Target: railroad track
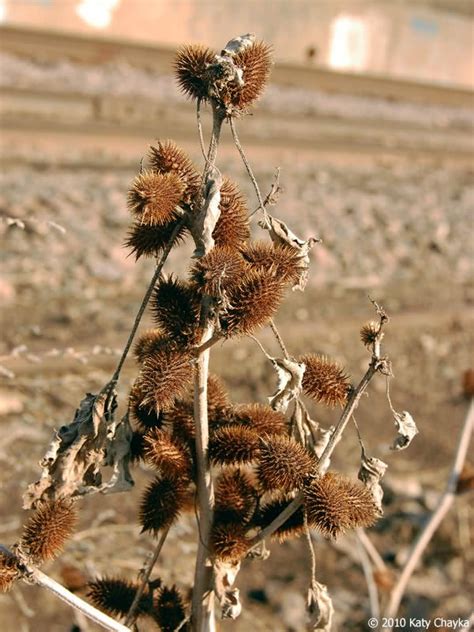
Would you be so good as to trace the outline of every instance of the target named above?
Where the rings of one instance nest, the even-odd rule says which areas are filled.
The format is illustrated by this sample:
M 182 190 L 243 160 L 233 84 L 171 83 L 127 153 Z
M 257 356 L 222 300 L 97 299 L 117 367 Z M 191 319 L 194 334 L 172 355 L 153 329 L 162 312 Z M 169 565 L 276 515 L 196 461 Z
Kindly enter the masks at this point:
M 1 50 L 30 58 L 46 60 L 69 59 L 82 63 L 99 64 L 116 61 L 125 61 L 133 65 L 148 68 L 164 73 L 169 73 L 175 56 L 175 49 L 170 47 L 133 42 L 123 39 L 98 37 L 13 26 L 0 25 Z M 293 64 L 277 62 L 272 73 L 272 84 L 315 89 L 330 92 L 369 96 L 427 104 L 438 104 L 455 106 L 470 107 L 474 106 L 474 92 L 462 87 L 448 86 L 375 76 L 350 73 L 335 72 L 311 65 Z
M 46 145 L 57 153 L 74 144 L 105 154 L 113 144 L 118 148 L 128 147 L 128 154 L 136 160 L 137 148 L 157 137 L 172 137 L 181 142 L 194 140 L 196 133 L 194 112 L 189 103 L 154 99 L 139 95 L 127 96 L 86 93 L 40 87 L 16 87 L 11 85 L 0 88 L 0 124 L 3 162 L 11 160 L 12 151 L 33 145 L 42 153 Z M 267 109 L 264 105 L 259 108 L 258 117 L 248 117 L 242 127 L 242 137 L 246 144 L 288 150 L 327 151 L 348 151 L 356 153 L 446 156 L 464 161 L 472 159 L 474 145 L 471 131 L 461 127 L 432 127 L 407 121 L 320 114 L 288 113 Z M 122 41 L 2 26 L 0 32 L 3 51 L 36 60 L 69 60 L 79 64 L 101 64 L 114 61 L 125 61 L 132 66 L 153 69 L 156 74 L 169 75 L 174 55 L 174 49 Z M 272 84 L 333 94 L 389 99 L 406 103 L 421 103 L 466 109 L 474 104 L 472 91 L 375 77 L 337 73 L 308 66 L 277 64 L 272 75 Z

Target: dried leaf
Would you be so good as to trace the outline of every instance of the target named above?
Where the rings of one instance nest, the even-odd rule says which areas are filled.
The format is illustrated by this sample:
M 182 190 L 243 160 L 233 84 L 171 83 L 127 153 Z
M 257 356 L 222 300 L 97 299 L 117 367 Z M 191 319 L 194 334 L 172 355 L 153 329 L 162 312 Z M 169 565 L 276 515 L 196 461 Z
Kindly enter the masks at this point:
M 380 480 L 384 475 L 388 466 L 386 463 L 379 459 L 374 457 L 368 457 L 363 449 L 361 459 L 361 465 L 359 470 L 358 477 L 371 492 L 377 507 L 381 515 L 383 514 L 382 501 L 384 492 L 380 484 Z
M 307 610 L 309 617 L 307 629 L 312 632 L 330 632 L 331 630 L 334 608 L 326 586 L 314 581 L 308 591 L 307 602 Z
M 220 212 L 221 188 L 223 180 L 219 172 L 215 169 L 215 173 L 207 180 L 205 195 L 205 200 L 202 209 L 195 218 L 190 228 L 195 242 L 196 247 L 192 257 L 199 258 L 207 254 L 214 246 L 214 239 L 212 235 L 220 216 Z
M 312 419 L 310 417 L 306 409 L 302 408 L 302 413 L 305 427 L 312 427 L 312 432 L 310 432 L 310 438 L 309 442 L 312 447 L 313 451 L 318 458 L 321 457 L 334 431 L 335 427 L 331 426 L 327 430 L 321 427 L 319 423 Z M 330 458 L 327 458 L 324 464 L 319 464 L 318 471 L 322 476 L 327 472 L 330 466 L 331 462 Z M 340 441 L 342 434 L 336 441 L 335 446 Z
M 216 560 L 214 564 L 214 583 L 215 591 L 221 607 L 221 613 L 222 619 L 228 619 L 235 620 L 241 613 L 242 609 L 242 605 L 240 601 L 240 592 L 238 588 L 232 588 L 240 569 L 240 562 L 224 562 Z
M 277 373 L 278 379 L 277 390 L 269 400 L 271 407 L 275 410 L 281 412 L 286 412 L 289 403 L 300 395 L 302 387 L 302 382 L 305 369 L 305 364 L 281 358 L 271 358 L 271 361 Z
M 258 223 L 263 228 L 269 231 L 271 239 L 275 244 L 282 245 L 288 245 L 297 251 L 301 260 L 299 280 L 291 289 L 295 290 L 303 291 L 307 285 L 309 270 L 309 252 L 315 243 L 320 240 L 312 237 L 305 241 L 297 237 L 284 222 L 268 214 L 266 214 L 265 219 Z
M 255 40 L 255 34 L 249 33 L 243 35 L 235 37 L 228 42 L 220 54 L 225 55 L 233 56 L 241 52 L 247 48 L 252 45 Z
M 114 420 L 109 426 L 105 448 L 105 457 L 102 465 L 112 467 L 112 475 L 108 482 L 103 484 L 100 491 L 106 493 L 114 493 L 127 491 L 134 486 L 134 482 L 130 472 L 129 467 L 131 457 L 130 448 L 133 432 L 129 422 L 128 415 L 125 415 L 117 425 Z
M 40 463 L 42 470 L 40 479 L 29 486 L 24 496 L 24 508 L 30 508 L 40 499 L 55 499 L 80 496 L 101 491 L 122 491 L 134 485 L 128 470 L 130 427 L 123 421 L 116 425 L 114 421 L 114 413 L 117 406 L 115 390 L 108 394 L 103 392 L 99 395 L 87 394 L 80 404 L 71 423 L 59 429 Z M 113 468 L 112 478 L 107 482 L 103 483 L 101 468 L 110 464 Z
M 398 433 L 390 449 L 393 450 L 402 450 L 407 448 L 410 444 L 412 440 L 419 432 L 412 416 L 406 410 L 401 413 L 394 412 L 395 426 L 396 424 Z

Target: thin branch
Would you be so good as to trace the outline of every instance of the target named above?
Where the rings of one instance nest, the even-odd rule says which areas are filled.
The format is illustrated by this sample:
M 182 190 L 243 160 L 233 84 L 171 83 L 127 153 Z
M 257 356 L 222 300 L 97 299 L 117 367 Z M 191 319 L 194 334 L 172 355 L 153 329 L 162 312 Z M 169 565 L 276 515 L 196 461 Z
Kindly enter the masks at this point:
M 445 490 L 439 500 L 438 504 L 413 546 L 400 576 L 391 593 L 385 616 L 390 617 L 395 617 L 397 613 L 409 580 L 421 558 L 422 554 L 436 530 L 452 505 L 456 494 L 456 488 L 466 457 L 469 446 L 474 424 L 474 399 L 473 397 L 466 416 L 456 451 L 453 466 Z
M 201 151 L 205 161 L 207 162 L 208 159 L 205 148 L 203 132 L 201 116 L 201 100 L 200 97 L 197 101 L 196 111 L 196 115 L 199 139 Z
M 60 599 L 76 610 L 82 613 L 88 618 L 107 630 L 115 632 L 131 632 L 130 628 L 116 621 L 80 598 L 71 592 L 47 575 L 36 568 L 28 566 L 25 568 L 23 578 L 26 582 L 35 584 L 44 588 L 56 595 Z M 15 555 L 10 550 L 2 545 L 0 545 L 0 551 L 9 556 Z
M 137 314 L 126 344 L 110 382 L 104 387 L 103 392 L 108 391 L 115 387 L 121 372 L 122 368 L 130 349 L 137 330 L 151 296 L 156 283 L 160 275 L 165 262 L 184 223 L 183 218 L 175 227 L 156 267 L 152 278 L 143 299 Z
M 192 351 L 197 355 L 199 355 L 213 346 L 218 342 L 223 339 L 223 333 L 217 332 L 212 335 L 209 339 L 204 342 L 200 342 L 202 343 Z
M 270 328 L 271 328 L 280 347 L 284 355 L 285 359 L 289 360 L 291 358 L 290 357 L 287 350 L 282 338 L 278 331 L 278 329 L 277 328 L 272 318 L 272 320 L 270 320 Z
M 374 355 L 365 374 L 359 384 L 351 393 L 341 417 L 338 422 L 318 462 L 317 470 L 321 470 L 324 466 L 325 462 L 329 459 L 337 443 L 341 437 L 347 424 L 356 408 L 363 393 L 364 393 L 372 378 L 384 363 L 384 360 L 379 360 Z M 251 547 L 255 546 L 263 539 L 269 536 L 277 529 L 302 505 L 305 496 L 301 490 L 290 504 L 266 527 L 250 540 Z
M 233 118 L 229 116 L 229 123 L 234 142 L 239 152 L 248 174 L 250 178 L 256 193 L 259 204 L 258 210 L 262 210 L 265 217 L 267 213 L 260 189 L 252 169 L 241 144 L 238 136 Z M 250 217 L 257 211 L 255 211 L 248 217 Z
M 141 598 L 147 585 L 152 571 L 158 559 L 166 539 L 169 532 L 169 527 L 163 531 L 152 556 L 146 566 L 139 586 L 137 590 L 133 601 L 125 619 L 125 625 L 129 626 L 134 624 L 136 618 L 135 614 Z
M 271 357 L 267 352 L 261 343 L 256 337 L 251 334 L 248 334 L 248 337 L 251 339 L 258 345 L 262 352 L 269 361 L 273 364 L 274 358 Z
M 363 528 L 357 528 L 356 531 L 357 537 L 362 546 L 364 547 L 374 566 L 381 571 L 387 572 L 387 566 L 367 534 Z
M 380 607 L 379 596 L 377 586 L 374 580 L 374 576 L 372 564 L 367 552 L 356 533 L 356 543 L 360 561 L 367 585 L 369 599 L 370 615 L 378 620 L 380 616 Z
M 307 544 L 310 555 L 311 566 L 310 577 L 310 585 L 313 586 L 316 581 L 316 557 L 313 543 L 310 532 L 307 517 L 307 513 L 304 509 L 304 521 L 305 531 L 304 531 Z

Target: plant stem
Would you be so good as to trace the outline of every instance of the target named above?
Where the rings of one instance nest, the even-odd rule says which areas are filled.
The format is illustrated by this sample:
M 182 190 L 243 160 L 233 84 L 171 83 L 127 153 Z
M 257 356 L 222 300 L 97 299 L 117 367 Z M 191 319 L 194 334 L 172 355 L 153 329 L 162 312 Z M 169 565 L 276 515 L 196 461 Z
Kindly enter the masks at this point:
M 348 400 L 344 410 L 331 436 L 329 441 L 318 462 L 317 471 L 322 469 L 327 459 L 329 459 L 346 426 L 358 404 L 361 397 L 373 376 L 379 369 L 381 360 L 374 356 L 365 374 L 358 385 L 352 392 Z M 250 540 L 250 546 L 253 548 L 277 529 L 302 505 L 304 498 L 304 494 L 301 490 L 289 505 L 266 527 Z
M 291 358 L 290 357 L 287 350 L 283 340 L 273 320 L 274 319 L 271 319 L 269 324 L 282 351 L 284 355 L 285 359 L 289 360 Z
M 183 218 L 176 226 L 171 235 L 169 240 L 164 249 L 161 258 L 157 264 L 152 278 L 143 299 L 137 314 L 126 344 L 110 382 L 106 386 L 103 391 L 109 390 L 115 386 L 117 382 L 124 363 L 128 354 L 137 330 L 151 296 L 156 283 L 161 273 L 162 269 L 178 235 L 180 230 L 184 224 Z
M 139 604 L 140 599 L 144 592 L 150 577 L 152 571 L 157 561 L 169 531 L 169 527 L 164 530 L 158 542 L 153 555 L 146 566 L 140 585 L 137 590 L 133 601 L 125 620 L 125 625 L 129 626 L 134 624 L 135 617 L 135 613 Z
M 131 632 L 130 628 L 116 621 L 80 598 L 71 592 L 47 575 L 36 568 L 27 566 L 24 570 L 24 580 L 47 589 L 54 594 L 60 599 L 76 610 L 81 612 L 88 618 L 107 630 L 115 632 Z M 0 551 L 9 556 L 15 555 L 6 547 L 0 544 Z
M 356 536 L 356 544 L 358 551 L 361 565 L 367 585 L 369 599 L 370 615 L 378 620 L 380 616 L 380 607 L 378 589 L 374 577 L 373 568 L 368 554 L 360 540 Z
M 194 409 L 196 428 L 197 491 L 199 512 L 199 538 L 194 581 L 192 607 L 192 621 L 193 629 L 197 632 L 211 632 L 215 629 L 214 616 L 214 594 L 212 590 L 213 568 L 209 559 L 210 547 L 210 539 L 213 516 L 214 496 L 213 483 L 209 465 L 208 450 L 209 435 L 208 426 L 207 393 L 208 372 L 210 349 L 205 349 L 198 357 L 195 376 Z M 208 340 L 212 335 L 212 326 L 208 325 L 205 330 L 202 342 Z
M 469 409 L 464 422 L 456 452 L 453 465 L 446 488 L 440 498 L 437 506 L 413 546 L 400 576 L 391 592 L 388 606 L 386 610 L 385 617 L 395 617 L 397 613 L 408 582 L 418 563 L 425 549 L 439 525 L 450 508 L 454 501 L 457 485 L 467 453 L 469 446 L 474 424 L 474 399 L 471 399 Z
M 199 539 L 196 560 L 192 604 L 191 625 L 194 632 L 214 632 L 215 626 L 213 580 L 213 566 L 209 556 L 214 503 L 214 490 L 208 454 L 209 435 L 207 391 L 209 368 L 210 347 L 204 345 L 213 338 L 214 326 L 208 322 L 208 302 L 203 298 L 201 309 L 201 318 L 204 330 L 197 356 L 194 384 L 194 418 L 196 429 L 196 459 L 197 479 L 198 521 Z M 201 192 L 204 193 L 208 177 L 214 168 L 224 116 L 220 108 L 213 104 L 213 127 L 207 157 L 204 167 Z M 204 202 L 202 194 L 200 204 Z

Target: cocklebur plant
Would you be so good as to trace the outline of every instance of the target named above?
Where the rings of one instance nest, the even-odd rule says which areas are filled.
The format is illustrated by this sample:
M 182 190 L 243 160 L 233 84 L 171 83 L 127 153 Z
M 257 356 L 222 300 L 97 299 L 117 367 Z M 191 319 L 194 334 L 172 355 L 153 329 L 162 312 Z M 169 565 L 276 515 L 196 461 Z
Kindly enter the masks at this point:
M 310 351 L 296 358 L 287 349 L 273 319 L 288 292 L 304 290 L 308 278 L 310 249 L 318 240 L 298 238 L 287 225 L 267 210 L 277 201 L 278 179 L 264 200 L 237 134 L 236 120 L 244 116 L 263 91 L 271 70 L 271 49 L 248 34 L 230 41 L 220 53 L 195 44 L 179 49 L 174 67 L 178 83 L 185 95 L 197 103 L 197 130 L 205 161 L 202 173 L 172 140 L 161 141 L 151 147 L 145 164 L 129 187 L 128 204 L 132 220 L 125 244 L 138 260 L 144 257 L 156 258 L 156 267 L 115 373 L 98 395 L 88 394 L 80 404 L 73 421 L 58 430 L 42 462 L 42 477 L 25 491 L 25 507 L 34 509 L 17 544 L 0 552 L 0 587 L 6 591 L 20 578 L 43 585 L 110 630 L 136 629 L 143 617 L 162 630 L 214 631 L 216 601 L 222 617 L 236 619 L 242 610 L 237 579 L 241 563 L 266 558 L 265 539 L 280 541 L 305 535 L 314 562 L 312 529 L 331 539 L 348 530 L 372 526 L 383 511 L 381 480 L 387 465 L 366 454 L 363 447 L 358 481 L 328 469 L 331 456 L 372 377 L 379 372 L 389 380 L 392 366 L 380 349 L 389 316 L 374 300 L 377 320 L 362 327 L 361 338 L 370 353 L 368 369 L 357 387 L 338 363 Z M 56 556 L 73 529 L 81 497 L 92 493 L 129 492 L 133 487 L 132 469 L 139 462 L 155 475 L 139 502 L 138 519 L 144 532 L 157 540 L 155 553 L 138 579 L 132 582 L 113 574 L 90 582 L 87 602 L 70 594 L 37 569 L 41 563 Z M 276 390 L 266 403 L 234 403 L 219 377 L 209 373 L 209 356 L 214 344 L 245 335 L 257 343 L 275 372 Z M 185 512 L 197 513 L 197 551 L 191 604 L 185 600 L 186 587 L 168 586 L 152 574 L 169 531 Z M 256 192 L 258 207 L 251 213 L 240 189 L 217 167 L 217 152 L 223 123 L 227 123 Z M 313 562 L 308 590 L 308 629 L 330 630 L 333 608 L 327 588 L 316 580 Z M 187 238 L 194 241 L 195 249 L 185 278 L 161 273 L 169 252 Z M 124 361 L 131 349 L 139 369 L 127 398 L 125 415 L 117 421 L 117 387 Z M 336 425 L 326 430 L 310 417 L 304 399 L 319 405 L 343 410 Z M 412 419 L 392 409 L 400 431 L 396 449 L 406 448 L 417 430 Z M 283 356 L 271 358 L 255 336 L 259 329 L 271 326 Z M 204 151 L 201 105 L 210 106 L 213 124 L 208 150 Z M 148 304 L 154 327 L 134 338 Z M 257 215 L 262 233 L 256 241 L 250 239 L 250 223 Z M 105 466 L 112 466 L 112 475 L 105 481 Z

